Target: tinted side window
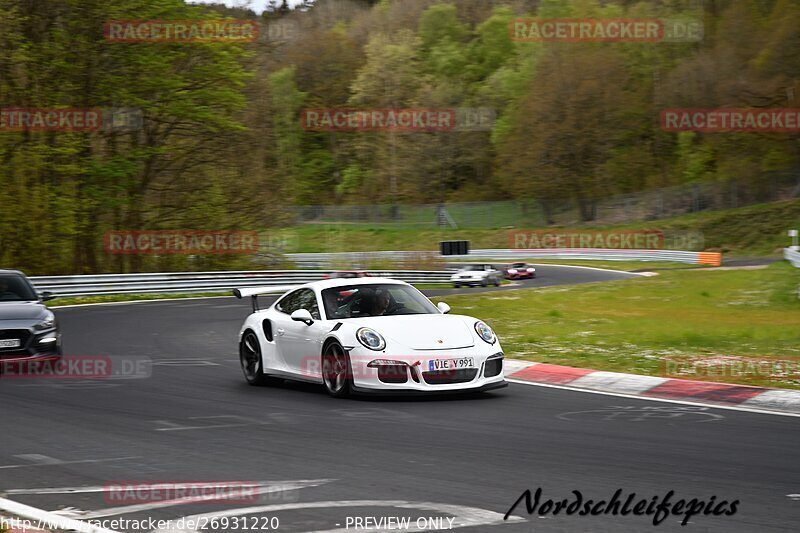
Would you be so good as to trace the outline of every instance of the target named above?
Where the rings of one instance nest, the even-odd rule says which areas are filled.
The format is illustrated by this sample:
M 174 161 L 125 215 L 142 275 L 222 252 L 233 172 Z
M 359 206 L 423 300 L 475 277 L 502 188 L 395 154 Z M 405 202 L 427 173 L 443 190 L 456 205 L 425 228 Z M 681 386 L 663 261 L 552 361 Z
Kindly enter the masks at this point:
M 0 301 L 31 301 L 39 299 L 26 279 L 18 275 L 4 275 L 0 277 Z
M 298 297 L 298 304 L 297 309 L 305 309 L 309 311 L 312 317 L 316 320 L 320 320 L 320 315 L 316 296 L 313 290 L 307 289 L 299 290 L 300 295 Z
M 280 301 L 276 308 L 283 313 L 290 314 L 296 310 L 301 309 L 307 309 L 311 314 L 314 319 L 319 320 L 320 316 L 315 293 L 309 289 L 300 289 L 289 294 L 284 299 Z
M 300 308 L 299 301 L 301 294 L 302 290 L 298 290 L 293 292 L 286 296 L 277 304 L 276 308 L 283 313 L 290 314 L 294 311 Z

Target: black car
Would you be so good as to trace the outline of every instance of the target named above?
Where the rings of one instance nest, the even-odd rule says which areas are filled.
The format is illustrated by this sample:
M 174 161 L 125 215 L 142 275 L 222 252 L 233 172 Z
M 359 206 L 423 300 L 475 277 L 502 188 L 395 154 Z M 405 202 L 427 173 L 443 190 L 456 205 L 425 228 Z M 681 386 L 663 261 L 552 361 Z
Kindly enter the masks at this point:
M 14 270 L 0 270 L 0 361 L 6 362 L 33 359 L 47 359 L 60 357 L 62 353 L 61 337 L 57 321 L 53 312 L 42 303 L 55 297 L 50 292 L 37 293 L 29 279 L 21 272 Z

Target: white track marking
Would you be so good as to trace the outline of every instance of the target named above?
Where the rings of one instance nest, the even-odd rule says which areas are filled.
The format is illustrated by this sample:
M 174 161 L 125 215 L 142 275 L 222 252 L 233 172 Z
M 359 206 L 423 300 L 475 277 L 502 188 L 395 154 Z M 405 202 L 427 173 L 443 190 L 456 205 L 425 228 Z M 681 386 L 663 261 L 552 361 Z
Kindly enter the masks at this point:
M 609 272 L 628 274 L 630 275 L 639 276 L 654 275 L 651 273 L 646 273 L 626 271 L 596 267 L 583 266 L 571 265 L 553 264 L 549 264 L 529 263 L 535 266 L 551 267 L 566 268 L 574 268 L 594 270 Z
M 2 498 L 0 498 L 0 510 L 5 511 L 14 515 L 35 521 L 40 521 L 50 527 L 54 525 L 63 526 L 53 529 L 60 529 L 82 533 L 116 533 L 110 530 L 102 528 L 83 522 L 16 502 Z
M 108 492 L 111 485 L 116 486 L 121 484 L 115 483 L 116 484 L 109 483 L 109 485 L 97 486 L 84 486 L 47 488 L 14 489 L 10 489 L 2 491 L 4 495 L 37 495 L 70 494 L 99 493 Z M 256 485 L 260 487 L 265 487 L 271 484 L 281 483 L 330 482 L 334 479 L 320 479 L 318 480 L 262 481 L 245 482 L 248 484 Z M 241 488 L 243 481 L 219 482 L 208 482 L 215 487 L 230 487 Z M 133 483 L 138 487 L 145 487 L 156 488 L 174 485 L 169 483 L 160 483 L 150 484 L 143 482 L 141 483 Z M 191 484 L 200 485 L 204 482 L 192 482 Z
M 195 496 L 189 496 L 189 497 L 177 498 L 170 500 L 156 501 L 133 505 L 90 511 L 85 512 L 82 518 L 91 519 L 132 513 L 154 509 L 177 506 L 189 503 L 197 503 L 199 499 Z M 296 480 L 267 482 L 253 490 L 254 494 L 262 495 L 302 489 L 319 486 L 334 481 L 331 479 L 320 479 L 316 480 Z M 228 496 L 221 495 L 214 500 L 237 499 L 242 497 L 237 494 L 232 494 Z
M 52 457 L 40 454 L 20 454 L 13 457 L 34 463 L 38 464 L 47 465 L 52 465 L 61 464 L 63 461 Z
M 220 366 L 220 364 L 206 359 L 186 358 L 184 359 L 179 358 L 175 359 L 171 359 L 153 360 L 152 365 L 155 366 L 179 367 L 198 366 Z
M 666 382 L 667 378 L 651 376 L 635 375 L 621 373 L 602 371 L 595 371 L 576 379 L 569 384 L 579 388 L 599 389 L 614 392 L 632 394 L 642 393 Z
M 596 394 L 641 400 L 699 406 L 738 411 L 751 413 L 793 417 L 800 417 L 800 414 L 737 406 L 720 405 L 712 403 L 704 403 L 696 401 L 669 399 L 647 396 L 584 389 L 562 385 L 547 384 L 507 378 L 505 379 L 511 383 L 524 385 L 559 389 L 592 394 Z
M 507 376 L 522 370 L 526 368 L 540 364 L 540 363 L 524 360 L 505 358 L 503 362 L 504 374 Z
M 511 516 L 508 520 L 504 520 L 502 514 L 491 511 L 473 507 L 425 502 L 413 502 L 397 500 L 354 500 L 352 501 L 331 501 L 281 504 L 258 506 L 234 509 L 182 517 L 186 521 L 208 520 L 252 514 L 292 510 L 331 508 L 376 507 L 387 507 L 434 512 L 453 515 L 457 519 L 452 528 L 499 525 L 506 523 L 513 523 L 524 522 L 523 517 Z M 312 533 L 337 533 L 347 531 L 344 527 L 336 530 L 317 531 Z M 152 533 L 176 533 L 171 530 L 157 530 Z M 184 529 L 181 533 L 194 533 Z M 416 528 L 408 531 L 418 531 Z
M 747 400 L 743 403 L 749 407 L 758 408 L 774 408 L 797 407 L 800 403 L 800 391 L 796 390 L 769 390 Z
M 176 431 L 199 430 L 239 427 L 243 427 L 255 425 L 269 425 L 274 422 L 254 419 L 237 415 L 214 415 L 216 416 L 189 417 L 189 420 L 199 421 L 206 420 L 220 420 L 218 421 L 231 420 L 227 423 L 223 423 L 199 425 L 183 425 L 167 420 L 155 420 L 152 421 L 165 427 L 155 428 L 155 431 Z
M 56 460 L 57 462 L 42 462 L 30 464 L 22 464 L 0 465 L 0 469 L 9 469 L 46 466 L 79 464 L 92 463 L 97 463 L 128 460 L 133 459 L 140 459 L 142 456 L 128 456 L 126 457 L 99 459 L 78 460 L 70 461 L 62 461 Z M 29 457 L 36 454 L 29 454 L 28 457 Z

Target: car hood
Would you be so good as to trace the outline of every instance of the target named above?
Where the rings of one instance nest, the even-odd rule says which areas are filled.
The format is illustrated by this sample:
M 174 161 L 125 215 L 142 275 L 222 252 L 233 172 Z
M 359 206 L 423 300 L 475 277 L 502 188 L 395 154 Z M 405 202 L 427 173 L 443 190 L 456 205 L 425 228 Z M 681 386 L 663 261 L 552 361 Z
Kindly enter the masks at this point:
M 429 315 L 408 315 L 369 317 L 346 320 L 348 324 L 358 327 L 370 327 L 382 335 L 393 344 L 400 344 L 416 350 L 436 350 L 472 347 L 475 343 L 475 338 L 468 323 L 468 317 L 457 315 L 427 314 Z
M 23 322 L 32 323 L 37 322 L 45 317 L 47 313 L 47 307 L 36 302 L 0 302 L 0 328 L 5 323 L 9 323 L 13 322 L 13 326 L 20 326 Z

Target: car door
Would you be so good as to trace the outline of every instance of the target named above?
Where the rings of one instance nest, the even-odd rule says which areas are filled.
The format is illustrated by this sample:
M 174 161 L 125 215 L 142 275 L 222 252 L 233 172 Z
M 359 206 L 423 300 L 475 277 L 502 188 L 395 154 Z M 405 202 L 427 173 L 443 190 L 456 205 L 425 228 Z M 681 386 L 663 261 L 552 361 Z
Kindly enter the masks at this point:
M 500 271 L 495 268 L 494 265 L 486 265 L 489 271 L 488 282 L 494 284 L 499 283 L 500 279 Z
M 290 351 L 291 351 L 291 344 L 286 336 L 287 330 L 291 331 L 294 321 L 291 320 L 290 315 L 292 312 L 299 308 L 301 295 L 300 290 L 296 290 L 287 294 L 276 303 L 275 308 L 277 312 L 272 314 L 271 319 L 273 323 L 273 336 L 277 361 L 282 368 L 287 371 L 292 371 Z
M 285 333 L 281 334 L 284 357 L 288 369 L 292 372 L 308 378 L 316 378 L 322 376 L 319 370 L 320 360 L 320 346 L 319 341 L 327 330 L 322 323 L 316 293 L 310 289 L 298 289 L 296 298 L 292 302 L 293 310 L 304 309 L 309 311 L 314 321 L 311 325 L 301 322 L 288 319 L 282 327 Z
M 486 264 L 485 266 L 484 264 L 484 273 L 485 273 L 484 277 L 485 281 L 487 284 L 494 283 L 493 266 L 491 265 Z

